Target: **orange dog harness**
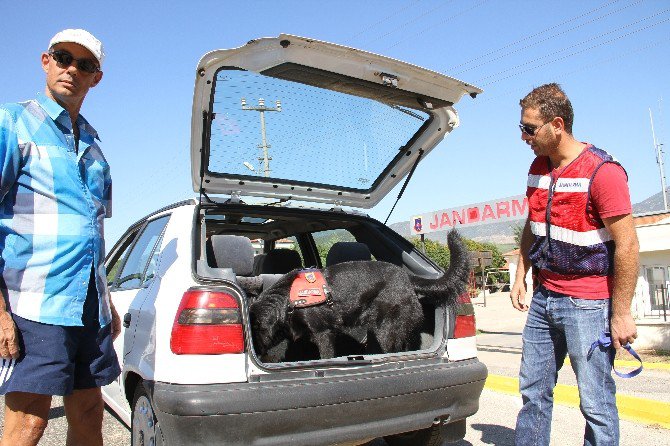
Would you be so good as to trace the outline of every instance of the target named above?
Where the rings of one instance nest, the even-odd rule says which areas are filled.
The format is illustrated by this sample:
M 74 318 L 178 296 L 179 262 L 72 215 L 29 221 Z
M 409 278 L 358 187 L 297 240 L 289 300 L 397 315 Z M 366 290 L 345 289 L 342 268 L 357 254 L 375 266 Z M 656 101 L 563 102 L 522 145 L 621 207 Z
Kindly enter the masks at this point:
M 330 290 L 321 271 L 317 269 L 307 269 L 299 272 L 292 283 L 290 291 L 289 304 L 291 309 L 296 308 L 302 308 L 310 306 L 317 305 L 324 303 L 332 304 L 330 297 Z

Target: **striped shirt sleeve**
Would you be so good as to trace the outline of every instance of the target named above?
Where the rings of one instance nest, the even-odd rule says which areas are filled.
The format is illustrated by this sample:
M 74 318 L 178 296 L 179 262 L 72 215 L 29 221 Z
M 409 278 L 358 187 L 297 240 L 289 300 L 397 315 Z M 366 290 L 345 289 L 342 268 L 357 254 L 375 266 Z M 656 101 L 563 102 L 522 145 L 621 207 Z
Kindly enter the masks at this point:
M 20 168 L 20 154 L 15 122 L 13 116 L 6 110 L 0 107 L 0 202 L 4 201 L 5 196 L 12 187 L 17 179 Z

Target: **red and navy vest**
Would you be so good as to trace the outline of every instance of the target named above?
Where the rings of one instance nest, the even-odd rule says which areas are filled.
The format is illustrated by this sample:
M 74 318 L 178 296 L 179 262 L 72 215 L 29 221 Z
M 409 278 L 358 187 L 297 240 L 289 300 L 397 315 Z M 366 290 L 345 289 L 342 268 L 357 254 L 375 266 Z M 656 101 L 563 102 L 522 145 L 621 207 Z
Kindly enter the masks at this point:
M 609 232 L 591 204 L 590 189 L 594 177 L 600 167 L 607 163 L 620 164 L 606 152 L 590 145 L 555 178 L 552 178 L 550 161 L 548 157 L 537 157 L 531 165 L 529 172 L 527 188 L 530 228 L 534 238 L 529 255 L 532 265 L 541 271 L 545 270 L 568 279 L 578 276 L 609 276 L 613 270 L 614 243 Z

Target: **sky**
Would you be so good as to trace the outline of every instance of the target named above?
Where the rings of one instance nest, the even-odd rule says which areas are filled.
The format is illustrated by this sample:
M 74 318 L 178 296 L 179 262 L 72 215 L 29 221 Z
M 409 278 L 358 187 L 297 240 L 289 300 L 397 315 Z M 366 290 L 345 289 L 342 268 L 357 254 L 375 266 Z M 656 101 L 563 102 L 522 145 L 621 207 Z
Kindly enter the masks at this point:
M 404 221 L 420 213 L 523 194 L 533 151 L 520 139 L 518 101 L 535 87 L 548 82 L 560 82 L 572 102 L 575 112 L 574 137 L 611 152 L 627 169 L 632 201 L 637 203 L 662 190 L 649 117 L 652 111 L 657 142 L 670 144 L 670 0 L 511 1 L 493 0 L 382 0 L 324 2 L 312 1 L 124 1 L 0 1 L 3 29 L 0 52 L 0 103 L 31 99 L 45 88 L 39 57 L 53 35 L 64 28 L 85 28 L 102 40 L 107 54 L 102 82 L 89 92 L 81 112 L 100 133 L 101 146 L 111 166 L 114 185 L 114 215 L 106 224 L 106 239 L 110 247 L 129 225 L 162 206 L 193 196 L 190 174 L 190 123 L 196 67 L 200 58 L 210 50 L 239 47 L 251 39 L 287 33 L 345 45 L 399 59 L 461 79 L 485 90 L 476 100 L 466 96 L 456 106 L 462 124 L 422 161 L 388 222 Z M 401 186 L 367 213 L 384 222 Z

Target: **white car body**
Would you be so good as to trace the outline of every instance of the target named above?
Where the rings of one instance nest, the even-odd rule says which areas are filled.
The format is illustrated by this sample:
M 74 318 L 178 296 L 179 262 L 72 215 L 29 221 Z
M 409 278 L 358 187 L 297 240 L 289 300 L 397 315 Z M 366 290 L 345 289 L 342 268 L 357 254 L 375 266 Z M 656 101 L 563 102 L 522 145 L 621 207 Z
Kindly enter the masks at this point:
M 476 358 L 473 306 L 466 300 L 457 308 L 436 307 L 429 315 L 437 326 L 419 350 L 381 355 L 355 355 L 301 362 L 265 363 L 253 353 L 246 290 L 235 279 L 241 275 L 227 267 L 212 268 L 205 249 L 212 233 L 234 229 L 251 238 L 263 235 L 268 247 L 287 236 L 308 237 L 299 244 L 311 243 L 314 252 L 302 251 L 305 262 L 320 264 L 312 234 L 321 223 L 324 229 L 347 228 L 369 229 L 387 250 L 397 249 L 398 262 L 414 273 L 437 278 L 439 269 L 399 236 L 367 216 L 341 211 L 341 206 L 372 207 L 388 192 L 459 123 L 453 105 L 465 94 L 474 96 L 482 91 L 455 79 L 391 59 L 340 46 L 288 35 L 272 39 L 259 39 L 237 49 L 216 51 L 205 55 L 198 66 L 194 98 L 191 145 L 193 188 L 209 201 L 188 200 L 157 211 L 132 225 L 110 252 L 106 262 L 112 300 L 125 325 L 114 344 L 123 371 L 117 380 L 102 389 L 105 402 L 133 431 L 133 444 L 222 444 L 354 444 L 384 435 L 396 444 L 434 444 L 422 437 L 441 429 L 446 439 L 463 438 L 466 417 L 475 412 L 487 370 Z M 385 102 L 384 93 L 399 103 L 403 119 L 421 119 L 422 126 L 396 156 L 392 151 L 389 166 L 371 174 L 370 187 L 350 183 L 343 186 L 265 177 L 236 171 L 228 174 L 212 170 L 217 166 L 203 135 L 211 136 L 217 102 L 214 87 L 228 67 L 234 67 L 230 77 L 267 73 L 282 65 L 307 67 L 310 76 L 319 68 L 343 82 L 332 88 L 338 95 L 355 93 L 370 101 L 370 115 Z M 185 293 L 190 290 L 224 293 L 238 303 L 233 325 L 242 327 L 243 345 L 240 351 L 222 354 L 181 354 L 174 348 L 174 330 L 192 323 L 182 322 Z M 317 202 L 335 206 L 325 210 L 263 208 L 238 202 L 240 195 Z M 230 200 L 209 200 L 208 193 L 229 196 Z M 248 164 L 243 157 L 232 166 L 236 169 Z M 243 222 L 245 212 L 260 221 Z M 371 249 L 376 259 L 383 260 L 383 252 Z M 318 84 L 320 70 L 308 81 Z M 290 232 L 293 219 L 300 229 Z M 300 423 L 301 417 L 310 417 L 311 423 Z M 229 110 L 225 116 L 232 120 L 235 112 Z M 239 412 L 230 408 L 238 400 Z

